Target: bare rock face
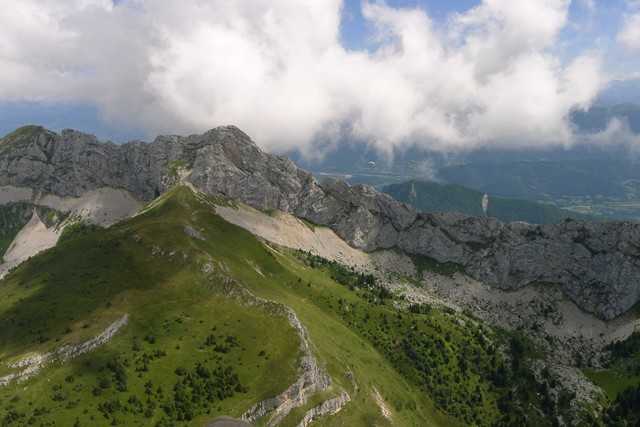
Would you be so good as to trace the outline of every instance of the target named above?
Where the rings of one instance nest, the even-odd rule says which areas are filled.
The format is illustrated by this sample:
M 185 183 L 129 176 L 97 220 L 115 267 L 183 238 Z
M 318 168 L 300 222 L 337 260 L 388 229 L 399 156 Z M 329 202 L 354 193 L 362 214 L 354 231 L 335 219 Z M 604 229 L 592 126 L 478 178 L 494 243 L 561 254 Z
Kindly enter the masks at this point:
M 226 196 L 263 210 L 278 209 L 331 228 L 352 246 L 368 251 L 385 248 L 397 248 L 411 254 L 427 256 L 438 261 L 460 264 L 474 278 L 503 289 L 517 289 L 534 282 L 556 283 L 580 307 L 604 319 L 611 319 L 625 312 L 640 300 L 640 224 L 626 222 L 588 223 L 569 221 L 560 224 L 539 226 L 521 223 L 506 224 L 490 218 L 470 217 L 458 214 L 423 214 L 367 186 L 350 186 L 340 181 L 330 181 L 321 185 L 308 172 L 298 169 L 289 159 L 264 153 L 250 138 L 236 127 L 227 126 L 189 137 L 161 136 L 151 143 L 133 142 L 121 145 L 99 142 L 92 136 L 69 130 L 56 134 L 37 127 L 23 128 L 6 137 L 0 144 L 0 187 L 28 188 L 41 193 L 67 197 L 106 187 L 124 189 L 142 200 L 152 200 L 173 184 L 172 170 L 177 165 L 191 172 L 186 179 L 198 189 L 208 194 Z

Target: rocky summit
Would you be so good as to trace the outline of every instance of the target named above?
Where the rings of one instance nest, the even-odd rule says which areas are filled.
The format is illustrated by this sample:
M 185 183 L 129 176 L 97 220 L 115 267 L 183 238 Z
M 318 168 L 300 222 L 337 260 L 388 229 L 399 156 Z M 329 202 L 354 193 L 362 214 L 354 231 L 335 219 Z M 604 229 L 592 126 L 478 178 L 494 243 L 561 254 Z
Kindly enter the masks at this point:
M 79 197 L 88 192 L 106 188 L 124 190 L 140 201 L 149 201 L 163 193 L 178 180 L 188 182 L 202 192 L 238 200 L 260 210 L 280 210 L 332 229 L 353 247 L 371 252 L 381 249 L 397 249 L 412 255 L 428 257 L 438 262 L 458 264 L 469 276 L 504 290 L 518 289 L 534 283 L 555 283 L 581 308 L 603 319 L 612 319 L 626 312 L 640 300 L 640 224 L 628 222 L 584 222 L 569 220 L 559 224 L 538 226 L 525 223 L 503 223 L 491 218 L 472 217 L 453 213 L 431 214 L 421 213 L 368 186 L 352 186 L 340 181 L 317 182 L 311 174 L 298 168 L 287 158 L 265 153 L 241 130 L 231 125 L 213 129 L 200 135 L 182 136 L 161 136 L 149 143 L 135 141 L 120 145 L 96 140 L 94 136 L 67 129 L 58 134 L 39 127 L 22 128 L 4 138 L 0 146 L 0 188 L 17 192 L 27 189 L 33 194 L 63 197 Z

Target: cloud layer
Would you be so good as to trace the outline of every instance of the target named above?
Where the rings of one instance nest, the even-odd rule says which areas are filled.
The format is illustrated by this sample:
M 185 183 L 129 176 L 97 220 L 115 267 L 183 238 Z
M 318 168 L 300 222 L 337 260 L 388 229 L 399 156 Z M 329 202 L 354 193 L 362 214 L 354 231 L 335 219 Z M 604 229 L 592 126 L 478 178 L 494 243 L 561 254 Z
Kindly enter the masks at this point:
M 628 6 L 630 13 L 624 18 L 623 26 L 618 35 L 618 41 L 629 50 L 634 51 L 640 51 L 640 2 L 636 0 L 628 0 Z
M 423 9 L 392 8 L 381 2 L 362 2 L 362 13 L 373 29 L 370 50 L 346 50 L 339 39 L 343 5 L 341 0 L 182 0 L 122 0 L 115 7 L 111 0 L 22 0 L 0 10 L 0 100 L 30 100 L 86 102 L 96 104 L 110 121 L 144 128 L 150 134 L 196 132 L 221 124 L 236 123 L 268 149 L 313 151 L 316 140 L 330 140 L 345 131 L 386 151 L 414 143 L 441 150 L 466 149 L 489 144 L 512 147 L 572 143 L 572 130 L 566 117 L 573 108 L 586 108 L 605 82 L 599 55 L 587 51 L 566 62 L 555 52 L 560 33 L 567 24 L 570 0 L 485 0 L 470 11 L 452 16 L 443 26 L 433 22 Z

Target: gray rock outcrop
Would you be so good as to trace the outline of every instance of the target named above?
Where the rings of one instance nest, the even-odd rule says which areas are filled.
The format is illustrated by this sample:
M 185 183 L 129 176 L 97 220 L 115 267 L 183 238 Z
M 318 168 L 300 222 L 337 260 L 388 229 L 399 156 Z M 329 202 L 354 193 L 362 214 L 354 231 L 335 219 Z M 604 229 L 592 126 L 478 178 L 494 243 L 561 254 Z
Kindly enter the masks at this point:
M 294 409 L 305 405 L 312 394 L 328 389 L 331 384 L 331 378 L 319 364 L 313 353 L 310 340 L 306 329 L 302 324 L 293 310 L 287 307 L 285 309 L 289 321 L 300 337 L 300 348 L 302 356 L 300 362 L 300 377 L 284 391 L 277 396 L 260 401 L 242 415 L 242 420 L 254 423 L 265 416 L 269 416 L 266 426 L 275 427 Z M 324 410 L 323 414 L 328 414 L 335 404 Z M 340 401 L 340 408 L 347 402 Z
M 128 323 L 128 314 L 126 314 L 112 323 L 100 334 L 86 341 L 75 345 L 69 344 L 60 347 L 53 351 L 42 354 L 37 353 L 26 357 L 8 365 L 12 369 L 18 369 L 19 371 L 0 377 L 0 387 L 8 385 L 13 381 L 24 381 L 38 374 L 42 368 L 51 363 L 56 362 L 65 362 L 86 353 L 90 352 L 107 343 Z
M 302 420 L 298 423 L 297 427 L 307 427 L 313 423 L 316 420 L 322 417 L 334 415 L 340 411 L 351 399 L 348 393 L 343 391 L 340 395 L 334 398 L 326 400 L 319 405 L 306 412 Z
M 58 134 L 34 127 L 19 130 L 5 138 L 0 145 L 0 187 L 30 188 L 41 193 L 77 197 L 86 192 L 106 187 L 124 189 L 141 200 L 151 200 L 177 181 L 175 167 L 189 171 L 187 179 L 194 187 L 208 194 L 230 197 L 262 210 L 279 209 L 318 224 L 328 226 L 354 247 L 368 251 L 397 248 L 411 254 L 430 257 L 437 261 L 459 264 L 472 277 L 502 289 L 518 289 L 536 281 L 558 284 L 579 307 L 604 319 L 611 319 L 627 311 L 640 300 L 640 224 L 627 222 L 592 223 L 569 221 L 560 224 L 539 226 L 522 223 L 501 223 L 494 219 L 451 214 L 423 214 L 367 186 L 350 186 L 340 180 L 319 184 L 311 174 L 298 168 L 286 158 L 265 153 L 243 132 L 232 126 L 218 127 L 199 136 L 159 136 L 153 143 L 135 142 L 119 145 L 97 141 L 95 137 L 68 129 Z

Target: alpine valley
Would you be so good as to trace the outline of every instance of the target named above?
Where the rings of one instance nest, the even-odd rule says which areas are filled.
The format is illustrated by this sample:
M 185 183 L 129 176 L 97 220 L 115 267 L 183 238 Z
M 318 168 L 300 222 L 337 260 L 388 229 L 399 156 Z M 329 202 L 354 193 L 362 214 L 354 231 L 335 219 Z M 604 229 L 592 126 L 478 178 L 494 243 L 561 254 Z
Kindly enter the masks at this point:
M 640 424 L 640 310 L 640 223 L 583 221 L 570 217 L 554 224 L 505 223 L 493 218 L 446 212 L 426 214 L 366 185 L 350 185 L 338 180 L 319 181 L 286 158 L 265 153 L 241 130 L 232 126 L 218 127 L 198 136 L 160 136 L 150 143 L 136 141 L 118 145 L 75 131 L 52 132 L 35 125 L 18 129 L 0 140 L 0 250 L 0 423 L 7 426 L 454 426 L 632 426 Z

